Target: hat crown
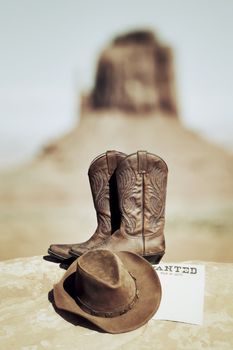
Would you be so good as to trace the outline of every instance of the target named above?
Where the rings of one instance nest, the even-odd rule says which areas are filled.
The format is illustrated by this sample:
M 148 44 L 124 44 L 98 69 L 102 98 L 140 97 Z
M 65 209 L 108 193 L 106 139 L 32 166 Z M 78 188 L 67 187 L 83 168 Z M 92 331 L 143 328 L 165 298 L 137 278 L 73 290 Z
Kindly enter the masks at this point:
M 105 285 L 106 287 L 113 288 L 119 283 L 120 274 L 119 263 L 121 263 L 117 257 L 108 251 L 102 251 L 99 255 L 95 252 L 90 253 L 85 256 L 80 257 L 78 264 L 80 270 L 91 278 L 98 280 L 98 282 Z
M 124 313 L 131 308 L 135 301 L 137 296 L 137 291 L 135 279 L 132 276 L 125 268 L 118 256 L 107 250 L 101 250 L 95 251 L 93 250 L 81 256 L 77 261 L 76 284 L 76 293 L 77 301 L 84 310 L 90 313 L 101 316 L 110 317 Z

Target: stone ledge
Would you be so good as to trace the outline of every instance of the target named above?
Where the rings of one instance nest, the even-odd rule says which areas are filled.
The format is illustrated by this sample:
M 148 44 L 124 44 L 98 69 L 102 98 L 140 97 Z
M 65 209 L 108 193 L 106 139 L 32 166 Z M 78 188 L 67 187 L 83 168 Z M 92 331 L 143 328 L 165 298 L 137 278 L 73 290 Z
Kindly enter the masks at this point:
M 204 326 L 198 326 L 175 322 L 151 320 L 148 324 L 132 332 L 116 335 L 101 333 L 93 329 L 84 327 L 84 323 L 72 317 L 61 317 L 54 309 L 48 298 L 48 293 L 65 272 L 56 264 L 43 260 L 42 255 L 29 258 L 22 258 L 0 262 L 0 298 L 1 302 L 0 311 L 0 330 L 1 348 L 5 350 L 19 349 L 24 350 L 57 349 L 61 350 L 86 349 L 119 349 L 123 350 L 148 349 L 170 350 L 195 349 L 224 350 L 233 348 L 233 304 L 232 300 L 233 280 L 233 264 L 202 262 L 206 267 L 206 276 Z

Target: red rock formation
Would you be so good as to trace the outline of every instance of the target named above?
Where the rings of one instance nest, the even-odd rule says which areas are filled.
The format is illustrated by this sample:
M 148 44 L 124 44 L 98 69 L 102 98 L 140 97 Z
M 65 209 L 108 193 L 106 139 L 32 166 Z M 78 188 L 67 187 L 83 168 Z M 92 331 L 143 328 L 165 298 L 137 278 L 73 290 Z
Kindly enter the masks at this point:
M 173 59 L 171 49 L 160 44 L 152 32 L 148 31 L 139 31 L 130 33 L 118 37 L 103 51 L 99 59 L 96 76 L 95 86 L 91 96 L 91 104 L 93 108 L 115 108 L 129 111 L 140 112 L 144 112 L 158 110 L 163 111 L 177 117 L 177 108 L 174 79 L 173 66 Z

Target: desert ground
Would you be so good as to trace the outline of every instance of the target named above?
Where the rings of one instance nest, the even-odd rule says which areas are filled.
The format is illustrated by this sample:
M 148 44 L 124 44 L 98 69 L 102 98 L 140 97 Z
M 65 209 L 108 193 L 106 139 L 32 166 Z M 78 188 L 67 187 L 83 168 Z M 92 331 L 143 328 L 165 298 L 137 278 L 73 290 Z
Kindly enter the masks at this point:
M 48 247 L 51 243 L 76 243 L 88 239 L 95 230 L 96 220 L 87 173 L 89 165 L 93 158 L 109 149 L 116 149 L 129 154 L 141 149 L 149 151 L 162 157 L 168 165 L 169 171 L 167 194 L 165 235 L 166 239 L 166 252 L 163 261 L 199 260 L 223 262 L 232 262 L 233 258 L 232 248 L 233 244 L 233 161 L 232 154 L 205 140 L 192 131 L 185 128 L 180 120 L 156 113 L 147 114 L 139 116 L 112 110 L 85 113 L 76 127 L 65 136 L 52 142 L 29 162 L 0 173 L 0 260 L 18 257 L 46 254 Z

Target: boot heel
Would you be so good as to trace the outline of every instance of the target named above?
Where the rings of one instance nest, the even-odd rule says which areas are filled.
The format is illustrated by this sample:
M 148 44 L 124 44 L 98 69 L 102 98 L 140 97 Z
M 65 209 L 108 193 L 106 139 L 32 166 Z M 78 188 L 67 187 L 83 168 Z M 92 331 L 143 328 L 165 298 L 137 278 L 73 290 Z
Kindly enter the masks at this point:
M 162 258 L 164 254 L 164 252 L 163 252 L 161 253 L 160 253 L 152 255 L 143 256 L 147 261 L 153 265 L 156 264 L 158 264 Z

